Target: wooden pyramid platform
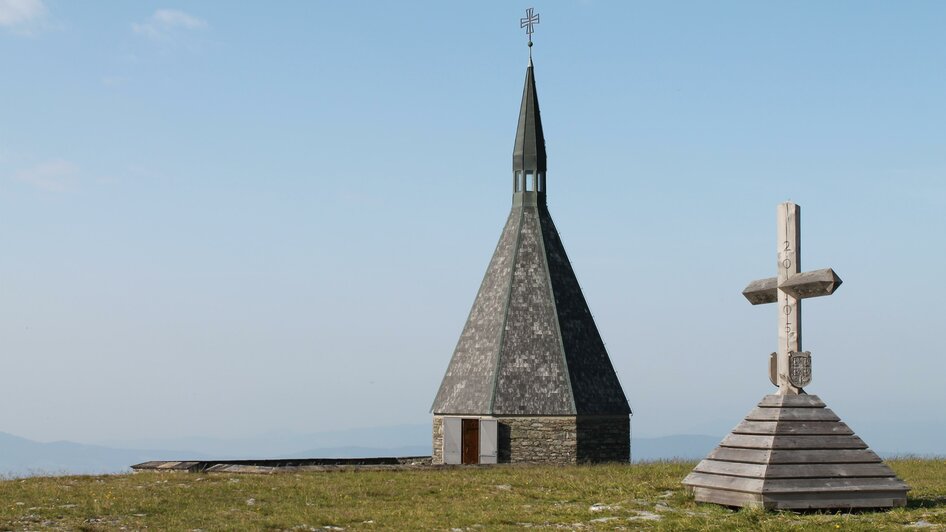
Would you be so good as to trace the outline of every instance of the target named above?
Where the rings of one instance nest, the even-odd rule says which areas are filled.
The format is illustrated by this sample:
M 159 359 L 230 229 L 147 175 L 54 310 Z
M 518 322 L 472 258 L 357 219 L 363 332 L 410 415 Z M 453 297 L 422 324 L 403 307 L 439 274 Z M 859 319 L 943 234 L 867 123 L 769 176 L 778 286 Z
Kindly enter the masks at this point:
M 769 509 L 831 509 L 886 508 L 905 506 L 908 487 L 874 452 L 815 395 L 767 395 L 746 417 L 683 481 L 698 501 L 731 506 L 759 506 Z

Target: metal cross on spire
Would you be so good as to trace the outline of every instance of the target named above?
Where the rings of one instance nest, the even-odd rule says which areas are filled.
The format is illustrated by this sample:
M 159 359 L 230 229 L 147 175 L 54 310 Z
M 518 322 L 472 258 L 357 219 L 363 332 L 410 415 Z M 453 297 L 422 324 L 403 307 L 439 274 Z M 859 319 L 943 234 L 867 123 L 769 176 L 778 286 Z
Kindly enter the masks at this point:
M 534 8 L 526 8 L 526 17 L 520 18 L 520 28 L 525 28 L 528 39 L 528 45 L 530 49 L 530 58 L 531 60 L 532 35 L 534 32 L 534 25 L 540 23 L 540 17 L 538 13 L 534 13 Z
M 772 354 L 770 362 L 770 380 L 777 386 L 781 395 L 803 393 L 802 388 L 808 385 L 811 379 L 811 358 L 809 352 L 802 352 L 801 317 L 801 305 L 802 299 L 833 294 L 842 281 L 831 268 L 801 273 L 800 264 L 800 207 L 790 201 L 777 206 L 777 232 L 778 276 L 751 282 L 742 293 L 753 305 L 778 302 L 779 339 L 778 352 Z

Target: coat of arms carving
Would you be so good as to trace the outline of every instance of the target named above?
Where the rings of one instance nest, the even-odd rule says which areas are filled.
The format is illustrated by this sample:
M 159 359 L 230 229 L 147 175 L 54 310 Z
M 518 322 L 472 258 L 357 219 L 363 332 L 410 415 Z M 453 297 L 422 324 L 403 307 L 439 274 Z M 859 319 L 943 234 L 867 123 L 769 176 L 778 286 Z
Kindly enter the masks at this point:
M 789 356 L 789 379 L 792 385 L 799 388 L 802 388 L 810 384 L 812 375 L 811 368 L 811 353 L 807 351 L 803 352 L 791 352 Z

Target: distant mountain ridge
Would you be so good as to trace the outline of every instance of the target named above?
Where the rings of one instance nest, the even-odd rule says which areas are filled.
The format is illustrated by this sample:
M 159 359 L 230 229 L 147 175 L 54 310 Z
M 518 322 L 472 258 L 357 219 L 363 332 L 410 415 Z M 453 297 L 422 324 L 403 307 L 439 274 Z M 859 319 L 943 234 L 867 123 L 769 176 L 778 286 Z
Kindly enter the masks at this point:
M 124 449 L 62 441 L 43 443 L 0 432 L 0 476 L 54 475 L 61 474 L 96 474 L 126 472 L 131 464 L 149 460 L 171 460 L 183 455 L 204 459 L 210 458 L 204 454 L 181 451 Z
M 248 437 L 226 438 L 195 437 L 112 440 L 98 443 L 111 447 L 130 448 L 187 449 L 221 458 L 275 458 L 298 457 L 303 453 L 357 448 L 387 451 L 403 447 L 424 448 L 423 454 L 430 454 L 431 425 L 400 425 L 360 428 L 310 433 L 300 433 L 288 431 L 270 432 Z M 338 457 L 360 457 L 347 455 Z
M 228 460 L 262 458 L 339 458 L 421 456 L 430 454 L 430 426 L 400 426 L 365 428 L 309 434 L 282 433 L 235 439 L 213 438 L 194 438 L 144 439 L 102 444 L 87 444 L 64 441 L 44 443 L 6 433 L 0 432 L 0 476 L 13 477 L 37 475 L 92 474 L 121 473 L 130 471 L 129 466 L 141 462 L 163 460 Z
M 427 424 L 364 428 L 308 434 L 282 433 L 235 439 L 213 438 L 182 438 L 130 440 L 105 444 L 85 444 L 66 441 L 43 443 L 0 432 L 0 476 L 121 473 L 129 471 L 129 465 L 154 460 L 226 460 L 260 458 L 350 458 L 367 457 L 422 456 L 430 454 L 430 428 Z M 720 437 L 701 435 L 676 435 L 656 438 L 633 438 L 632 456 L 633 462 L 673 459 L 700 459 L 719 443 Z

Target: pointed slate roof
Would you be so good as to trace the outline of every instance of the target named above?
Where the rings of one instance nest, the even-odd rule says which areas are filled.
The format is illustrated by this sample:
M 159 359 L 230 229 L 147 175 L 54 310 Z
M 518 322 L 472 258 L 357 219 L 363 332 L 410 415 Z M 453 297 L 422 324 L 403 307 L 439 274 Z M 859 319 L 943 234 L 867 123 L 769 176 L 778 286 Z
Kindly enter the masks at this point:
M 545 143 L 534 77 L 534 69 L 530 56 L 522 98 L 513 156 L 513 172 L 530 170 L 535 173 L 546 171 L 546 156 Z
M 521 189 L 513 192 L 513 206 L 443 380 L 432 407 L 434 414 L 514 415 L 627 415 L 630 408 L 548 210 L 545 204 L 545 191 L 530 191 Z M 513 159 L 513 171 L 545 172 L 545 147 L 531 61 L 527 70 Z

